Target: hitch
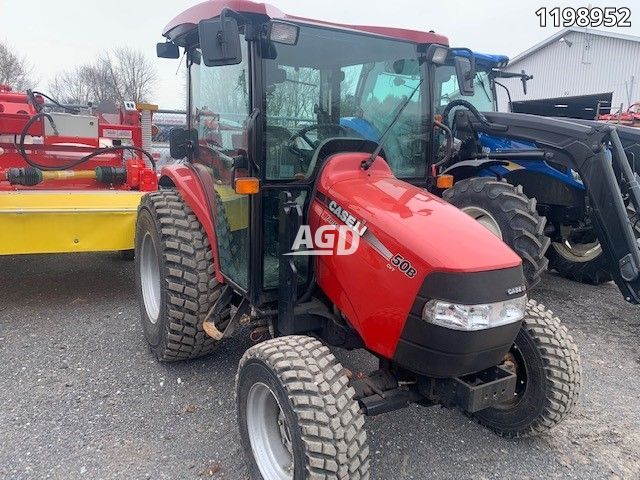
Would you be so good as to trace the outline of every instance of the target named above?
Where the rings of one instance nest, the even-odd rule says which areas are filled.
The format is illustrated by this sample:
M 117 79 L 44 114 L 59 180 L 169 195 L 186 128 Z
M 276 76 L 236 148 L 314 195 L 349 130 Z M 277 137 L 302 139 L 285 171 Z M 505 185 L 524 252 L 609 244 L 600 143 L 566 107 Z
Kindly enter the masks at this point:
M 480 372 L 453 379 L 436 380 L 433 392 L 443 406 L 448 407 L 457 407 L 466 412 L 473 413 L 508 401 L 514 397 L 517 380 L 516 374 L 499 366 L 495 366 Z
M 351 384 L 356 393 L 354 398 L 358 400 L 366 415 L 373 416 L 403 408 L 413 403 L 429 406 L 439 404 L 446 408 L 456 408 L 472 413 L 507 402 L 515 396 L 517 380 L 516 374 L 500 366 L 494 366 L 482 371 L 461 377 L 441 379 L 421 376 L 406 380 L 399 376 L 398 372 L 382 369 L 372 373 L 367 376 L 353 380 Z

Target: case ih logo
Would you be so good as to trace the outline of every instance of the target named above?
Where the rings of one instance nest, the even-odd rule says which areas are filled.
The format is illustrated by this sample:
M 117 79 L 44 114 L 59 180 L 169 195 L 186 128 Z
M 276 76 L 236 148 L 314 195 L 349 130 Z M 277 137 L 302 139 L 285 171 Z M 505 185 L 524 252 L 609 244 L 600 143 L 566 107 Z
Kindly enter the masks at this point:
M 298 231 L 292 247 L 292 252 L 284 255 L 295 256 L 310 256 L 335 255 L 342 256 L 351 255 L 357 251 L 359 244 L 360 238 L 367 231 L 367 227 L 349 212 L 340 206 L 334 200 L 327 203 L 328 210 L 346 225 L 337 225 L 335 221 L 330 214 L 325 214 L 321 217 L 330 224 L 317 227 L 314 235 L 309 225 L 302 225 Z
M 359 236 L 363 236 L 368 228 L 355 218 L 350 212 L 338 205 L 335 201 L 331 200 L 328 205 L 329 210 L 338 218 L 349 227 L 353 229 Z

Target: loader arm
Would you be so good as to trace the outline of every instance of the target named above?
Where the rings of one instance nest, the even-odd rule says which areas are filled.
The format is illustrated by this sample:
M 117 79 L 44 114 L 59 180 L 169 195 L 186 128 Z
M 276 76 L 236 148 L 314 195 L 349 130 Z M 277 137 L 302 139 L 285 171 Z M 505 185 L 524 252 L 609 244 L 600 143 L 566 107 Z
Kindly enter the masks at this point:
M 637 172 L 640 168 L 640 129 L 638 128 L 621 125 L 614 125 L 617 131 L 628 160 L 633 172 Z M 570 121 L 584 125 L 596 127 L 602 126 L 603 122 L 592 120 L 573 119 Z
M 593 122 L 589 124 L 516 113 L 484 113 L 488 122 L 482 122 L 467 111 L 457 112 L 456 118 L 458 137 L 462 139 L 475 138 L 477 133 L 482 132 L 503 137 L 532 141 L 546 154 L 549 160 L 578 172 L 586 188 L 590 207 L 589 214 L 604 253 L 608 259 L 612 276 L 626 300 L 636 304 L 640 303 L 640 251 L 625 206 L 626 197 L 639 212 L 640 208 L 640 187 L 631 167 L 617 129 L 611 125 Z M 631 133 L 623 132 L 627 152 L 638 146 Z

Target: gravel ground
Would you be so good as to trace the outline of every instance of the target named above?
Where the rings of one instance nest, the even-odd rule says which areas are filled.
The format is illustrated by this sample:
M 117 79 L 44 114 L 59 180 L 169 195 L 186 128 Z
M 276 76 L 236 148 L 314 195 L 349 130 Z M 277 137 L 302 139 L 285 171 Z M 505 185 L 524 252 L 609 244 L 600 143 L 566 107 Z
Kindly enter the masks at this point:
M 209 359 L 165 366 L 153 360 L 144 343 L 139 324 L 132 265 L 111 255 L 81 255 L 0 258 L 0 478 L 108 479 L 112 478 L 173 479 L 208 478 L 247 479 L 236 427 L 233 385 L 237 364 L 248 342 L 241 337 L 229 340 Z M 476 478 L 640 478 L 640 322 L 637 308 L 625 303 L 613 285 L 585 286 L 547 275 L 541 288 L 532 295 L 557 313 L 571 330 L 582 354 L 585 382 L 582 400 L 574 414 L 550 435 L 533 440 L 509 441 L 495 436 L 454 410 L 413 407 L 368 420 L 373 479 Z M 375 365 L 371 356 L 362 352 L 337 352 L 347 367 L 365 371 Z

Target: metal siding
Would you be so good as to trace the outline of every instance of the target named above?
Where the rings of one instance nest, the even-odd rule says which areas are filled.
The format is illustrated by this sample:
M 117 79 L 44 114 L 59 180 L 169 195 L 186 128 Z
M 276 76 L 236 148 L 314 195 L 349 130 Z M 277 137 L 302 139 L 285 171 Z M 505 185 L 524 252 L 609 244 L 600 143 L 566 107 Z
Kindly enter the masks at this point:
M 569 32 L 563 37 L 572 43 L 571 48 L 565 43 L 555 42 L 510 65 L 507 70 L 517 72 L 524 70 L 535 78 L 528 83 L 528 94 L 524 96 L 520 81 L 516 79 L 503 79 L 502 81 L 510 90 L 513 101 L 528 100 L 613 92 L 613 110 L 617 109 L 622 102 L 627 107 L 630 102 L 640 101 L 640 42 L 607 37 L 581 32 Z M 504 94 L 499 91 L 500 110 L 506 111 L 507 102 Z M 631 84 L 632 90 L 629 100 L 625 83 Z

